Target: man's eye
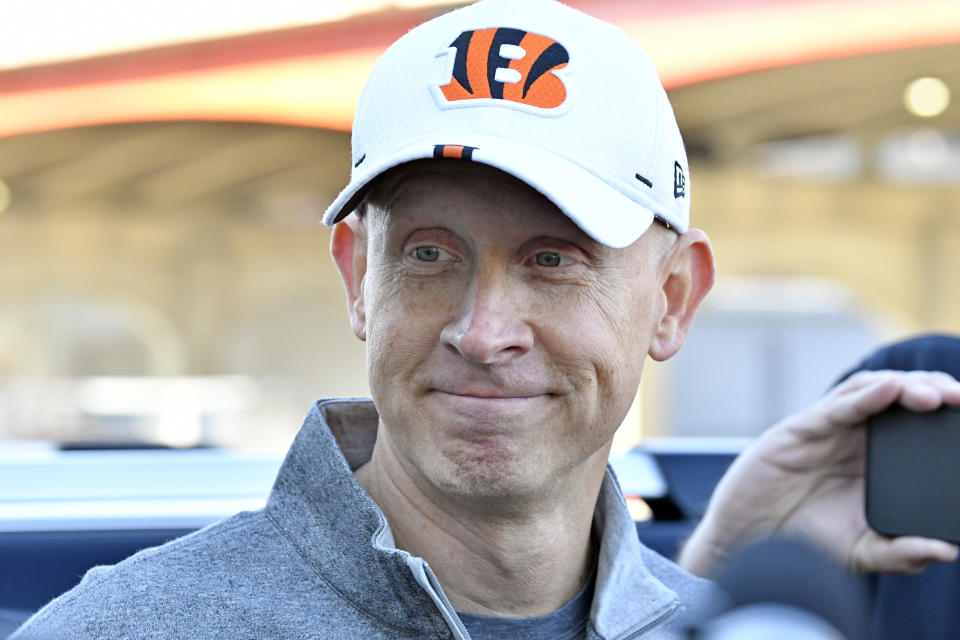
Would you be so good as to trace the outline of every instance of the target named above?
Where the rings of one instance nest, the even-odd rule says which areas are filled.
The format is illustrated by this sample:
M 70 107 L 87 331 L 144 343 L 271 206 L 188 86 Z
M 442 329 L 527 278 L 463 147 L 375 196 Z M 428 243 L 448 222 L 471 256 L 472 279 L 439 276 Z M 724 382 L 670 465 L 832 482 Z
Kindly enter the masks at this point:
M 535 261 L 538 266 L 547 267 L 556 267 L 570 264 L 571 260 L 559 253 L 555 252 L 541 252 L 535 255 Z
M 417 247 L 413 252 L 414 257 L 425 262 L 435 262 L 439 260 L 441 256 L 441 251 L 438 247 L 430 246 L 423 246 L 421 247 Z

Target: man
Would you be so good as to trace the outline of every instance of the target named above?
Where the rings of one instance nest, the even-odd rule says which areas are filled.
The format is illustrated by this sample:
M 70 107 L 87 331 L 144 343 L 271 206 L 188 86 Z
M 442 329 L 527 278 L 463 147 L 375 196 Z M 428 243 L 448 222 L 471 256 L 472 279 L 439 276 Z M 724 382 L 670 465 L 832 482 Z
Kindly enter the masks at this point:
M 39 612 L 15 637 L 578 638 L 674 637 L 685 608 L 702 598 L 710 584 L 640 546 L 617 483 L 605 464 L 613 436 L 636 392 L 646 355 L 661 361 L 677 352 L 715 272 L 706 234 L 689 226 L 689 173 L 682 141 L 664 92 L 645 54 L 621 31 L 549 0 L 488 0 L 434 19 L 397 41 L 374 68 L 358 107 L 353 134 L 354 174 L 323 220 L 334 225 L 331 251 L 344 280 L 351 326 L 365 343 L 373 402 L 328 399 L 315 405 L 290 451 L 264 510 L 235 517 L 109 568 L 94 569 L 72 590 Z M 950 379 L 879 374 L 850 381 L 827 400 L 779 427 L 738 463 L 687 550 L 683 562 L 704 575 L 741 541 L 782 528 L 818 537 L 858 565 L 901 569 L 955 557 L 954 547 L 934 541 L 885 542 L 857 521 L 858 427 L 866 416 L 897 400 L 919 410 L 960 400 L 960 387 Z

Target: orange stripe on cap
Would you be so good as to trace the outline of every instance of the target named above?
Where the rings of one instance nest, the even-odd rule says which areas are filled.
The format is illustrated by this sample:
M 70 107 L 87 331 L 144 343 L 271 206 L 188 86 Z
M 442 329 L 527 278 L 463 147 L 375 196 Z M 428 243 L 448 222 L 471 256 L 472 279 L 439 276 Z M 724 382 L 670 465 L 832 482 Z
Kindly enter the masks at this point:
M 476 147 L 457 145 L 443 145 L 439 144 L 434 146 L 433 157 L 437 159 L 444 159 L 442 158 L 472 160 L 472 154 Z

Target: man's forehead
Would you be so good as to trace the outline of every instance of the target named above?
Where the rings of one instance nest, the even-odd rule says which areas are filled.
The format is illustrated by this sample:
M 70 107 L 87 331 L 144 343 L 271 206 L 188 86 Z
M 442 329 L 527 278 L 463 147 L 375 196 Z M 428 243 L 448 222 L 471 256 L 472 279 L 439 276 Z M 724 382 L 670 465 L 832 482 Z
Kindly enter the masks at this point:
M 520 191 L 529 191 L 541 198 L 547 199 L 534 188 L 521 180 L 495 167 L 486 164 L 449 159 L 426 159 L 406 163 L 393 168 L 375 180 L 368 193 L 367 200 L 382 205 L 390 203 L 401 193 L 411 188 L 426 184 L 463 183 L 472 180 L 485 181 L 504 188 L 513 187 Z
M 471 212 L 499 210 L 510 211 L 520 214 L 515 219 L 517 226 L 535 220 L 542 226 L 544 222 L 549 222 L 551 227 L 581 236 L 588 241 L 593 242 L 572 220 L 549 199 L 531 186 L 513 176 L 494 167 L 471 162 L 461 162 L 454 160 L 427 160 L 410 163 L 384 175 L 381 182 L 376 183 L 366 199 L 371 206 L 367 208 L 367 215 L 394 219 L 415 216 L 436 221 L 455 220 Z

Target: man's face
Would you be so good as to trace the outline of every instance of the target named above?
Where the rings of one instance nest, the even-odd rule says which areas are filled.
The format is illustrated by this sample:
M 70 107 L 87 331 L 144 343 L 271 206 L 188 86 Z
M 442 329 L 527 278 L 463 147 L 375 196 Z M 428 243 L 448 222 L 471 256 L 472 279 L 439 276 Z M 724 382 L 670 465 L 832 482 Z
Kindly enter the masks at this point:
M 481 165 L 440 162 L 404 175 L 384 206 L 372 206 L 366 220 L 366 266 L 361 295 L 371 392 L 381 417 L 381 436 L 408 473 L 447 494 L 464 497 L 535 496 L 562 485 L 572 470 L 604 466 L 612 438 L 635 396 L 650 343 L 667 304 L 662 290 L 672 234 L 656 227 L 627 249 L 610 249 L 592 240 L 544 197 L 519 181 Z

